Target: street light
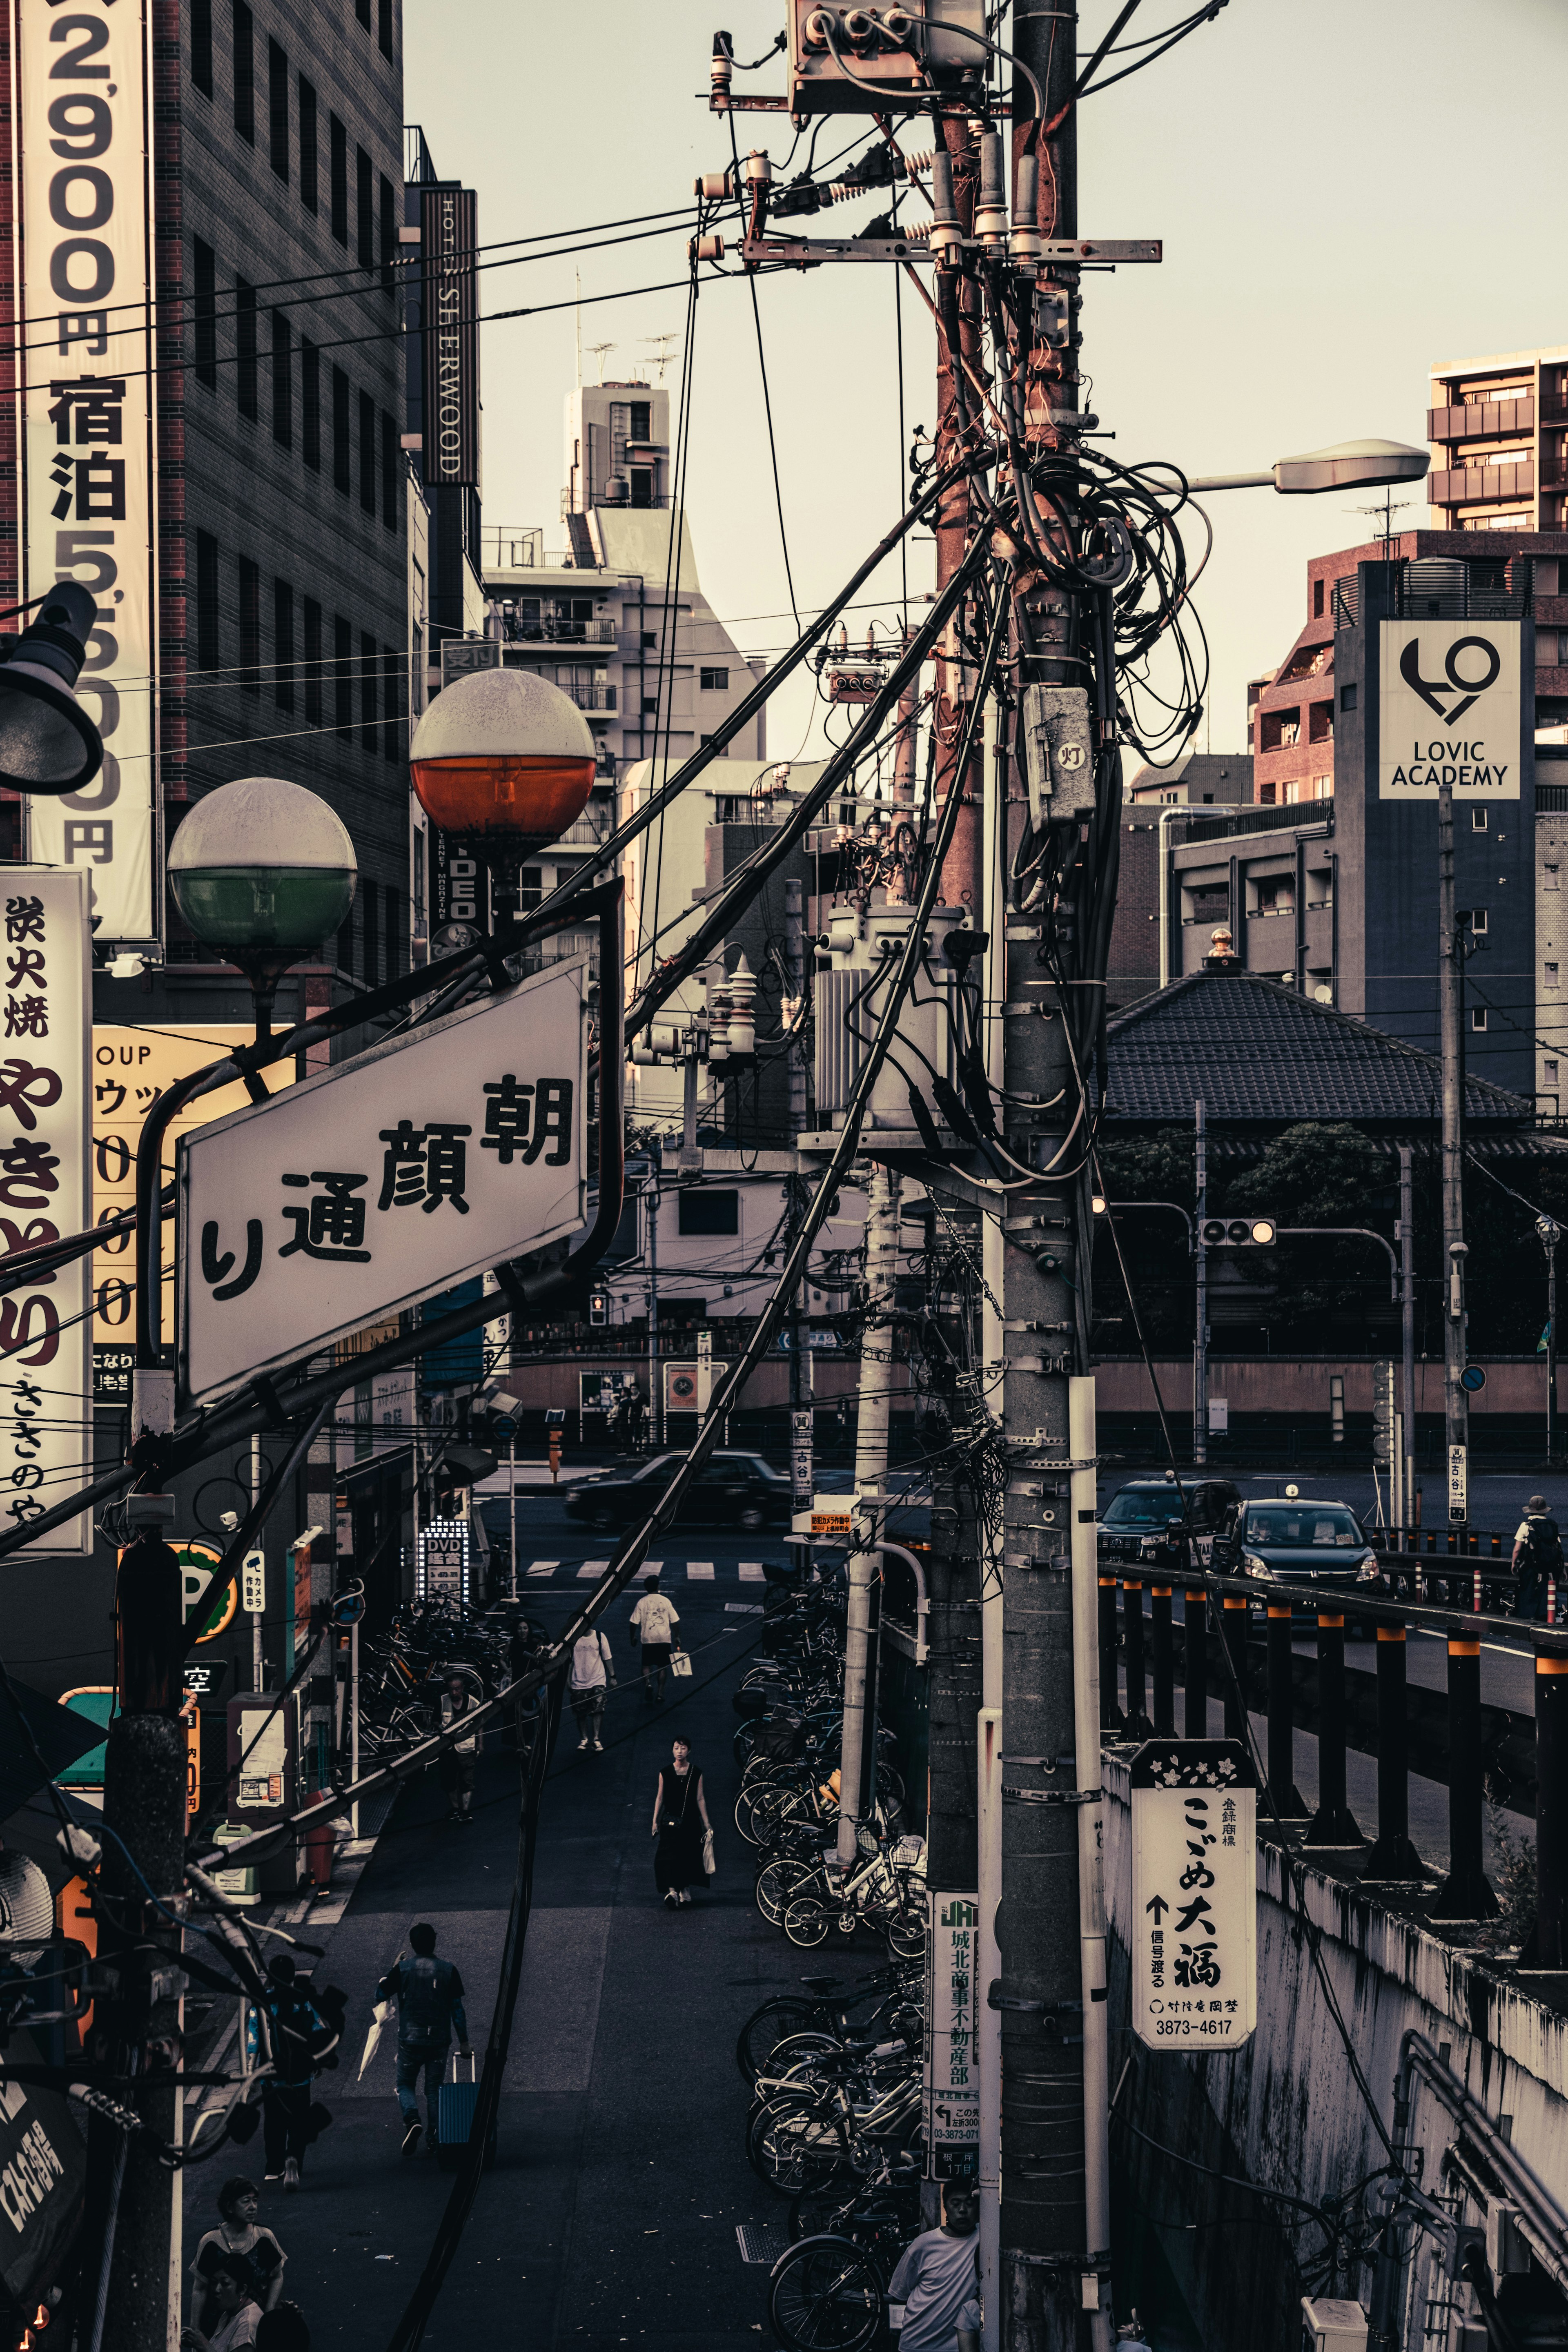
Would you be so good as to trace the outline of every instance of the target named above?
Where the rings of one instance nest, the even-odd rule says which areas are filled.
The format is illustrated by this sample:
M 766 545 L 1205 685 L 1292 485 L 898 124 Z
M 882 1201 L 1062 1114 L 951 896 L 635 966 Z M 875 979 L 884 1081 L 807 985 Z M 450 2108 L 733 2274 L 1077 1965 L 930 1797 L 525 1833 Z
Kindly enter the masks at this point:
M 1271 488 L 1282 495 L 1314 495 L 1351 488 L 1373 488 L 1418 480 L 1426 475 L 1430 462 L 1429 451 L 1387 440 L 1363 438 L 1279 459 L 1268 472 L 1191 478 L 1187 487 L 1195 493 L 1247 488 Z
M 472 843 L 491 871 L 498 899 L 516 910 L 519 869 L 529 855 L 568 831 L 586 804 L 597 769 L 593 734 L 573 698 L 529 669 L 502 669 L 475 671 L 444 689 L 424 712 L 413 740 L 409 757 L 415 793 L 435 825 Z
M 265 1035 L 279 978 L 293 962 L 317 948 L 341 925 L 352 906 L 357 877 L 355 852 L 348 832 L 337 815 L 316 794 L 280 778 L 259 776 L 238 780 L 212 792 L 193 808 L 175 835 L 168 861 L 170 882 L 179 911 L 196 937 L 245 972 L 253 989 L 258 1034 Z
M 25 628 L 0 668 L 0 784 L 26 794 L 57 795 L 77 792 L 98 773 L 105 755 L 101 736 L 73 693 L 97 616 L 96 597 L 78 583 L 65 582 L 47 596 L 37 618 Z

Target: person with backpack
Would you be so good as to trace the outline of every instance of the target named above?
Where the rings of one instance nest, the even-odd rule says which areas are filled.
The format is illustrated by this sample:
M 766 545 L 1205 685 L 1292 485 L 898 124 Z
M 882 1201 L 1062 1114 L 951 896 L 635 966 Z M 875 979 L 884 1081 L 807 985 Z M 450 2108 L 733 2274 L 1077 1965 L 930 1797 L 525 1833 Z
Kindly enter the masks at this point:
M 262 2001 L 272 2050 L 273 2076 L 262 2083 L 266 2181 L 280 2180 L 289 2192 L 300 2189 L 306 2149 L 331 2120 L 329 2111 L 311 2100 L 312 2077 L 320 2066 L 336 2064 L 335 2050 L 342 2034 L 346 1998 L 333 1990 L 318 1995 L 309 1977 L 300 1976 L 290 1956 L 280 1953 L 268 1962 Z
M 601 1727 L 609 1688 L 616 1681 L 613 1655 L 607 1635 L 595 1628 L 578 1638 L 574 1646 L 569 1691 L 572 1708 L 579 1731 L 578 1749 L 602 1752 Z
M 1513 1541 L 1512 1566 L 1521 1580 L 1515 1595 L 1515 1615 L 1521 1619 L 1546 1620 L 1549 1580 L 1563 1581 L 1564 1554 L 1560 1532 L 1544 1496 L 1536 1495 L 1530 1497 Z
M 417 2095 L 420 2074 L 424 2074 L 428 2123 L 427 2153 L 438 2147 L 438 2098 L 454 2026 L 459 2037 L 459 2054 L 472 2056 L 464 2006 L 464 1984 L 455 1964 L 436 1958 L 437 1929 L 421 1921 L 408 1930 L 409 1955 L 401 1956 L 378 1986 L 378 1999 L 396 2000 L 398 2014 L 396 2090 L 405 2129 L 401 2153 L 406 2158 L 416 2153 L 421 2136 Z

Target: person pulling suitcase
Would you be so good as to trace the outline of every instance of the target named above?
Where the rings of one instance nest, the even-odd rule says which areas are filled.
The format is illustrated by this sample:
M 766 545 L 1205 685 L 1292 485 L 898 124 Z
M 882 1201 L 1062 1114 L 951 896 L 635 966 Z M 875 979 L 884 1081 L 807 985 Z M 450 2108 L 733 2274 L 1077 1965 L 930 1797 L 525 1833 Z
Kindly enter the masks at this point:
M 396 2000 L 398 2013 L 396 2090 L 405 2128 L 401 2152 L 407 2158 L 416 2151 L 421 2135 L 417 2095 L 420 2075 L 424 2074 L 430 2152 L 439 2147 L 441 2134 L 440 2102 L 453 2027 L 459 2036 L 459 2054 L 472 2058 L 463 2000 L 464 1986 L 456 1964 L 436 1958 L 437 1930 L 428 1922 L 418 1922 L 408 1932 L 409 1954 L 401 1956 L 377 1987 L 382 2000 Z

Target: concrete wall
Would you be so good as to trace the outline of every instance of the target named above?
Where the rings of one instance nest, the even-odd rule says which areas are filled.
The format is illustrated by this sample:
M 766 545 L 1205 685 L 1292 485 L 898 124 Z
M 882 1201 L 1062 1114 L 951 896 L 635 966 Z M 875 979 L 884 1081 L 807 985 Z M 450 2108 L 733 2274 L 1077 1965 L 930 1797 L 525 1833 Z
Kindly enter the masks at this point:
M 1345 2192 L 1384 2162 L 1384 2151 L 1352 2074 L 1309 1947 L 1279 1849 L 1260 1841 L 1258 1857 L 1258 2032 L 1242 2050 L 1205 2053 L 1147 2051 L 1128 2033 L 1131 1822 L 1127 1764 L 1108 1758 L 1105 1869 L 1112 1950 L 1110 1995 L 1114 2076 L 1130 2053 L 1134 2063 L 1118 2107 L 1112 2144 L 1119 2172 L 1113 2221 L 1129 2266 L 1118 2287 L 1118 2306 L 1157 2300 L 1162 2273 L 1173 2277 L 1207 2344 L 1292 2347 L 1300 2341 L 1300 2269 L 1323 2245 L 1316 2224 L 1287 2232 L 1260 2220 L 1279 2211 L 1193 2168 L 1205 2166 L 1311 2200 Z M 1512 2145 L 1558 2196 L 1568 2173 L 1568 2019 L 1535 2001 L 1479 1955 L 1443 1944 L 1415 1923 L 1384 1911 L 1349 1885 L 1309 1868 L 1299 1874 L 1309 1916 L 1320 1932 L 1322 1963 L 1355 2055 L 1385 2126 L 1403 2034 L 1414 2026 L 1450 2051 L 1449 2064 L 1493 2116 L 1511 2116 Z M 1424 2332 L 1428 2295 L 1444 2294 L 1427 2239 L 1417 2235 L 1404 2303 L 1405 2345 L 1447 2347 L 1459 2337 Z M 1429 2091 L 1417 2090 L 1411 2127 L 1426 2189 L 1438 2194 L 1453 2123 Z M 1325 2293 L 1368 2296 L 1371 2274 L 1342 2275 Z M 1134 2137 L 1130 2124 L 1184 2163 Z
M 1210 1355 L 1209 1395 L 1227 1398 L 1233 1416 L 1262 1412 L 1328 1413 L 1331 1376 L 1343 1377 L 1345 1411 L 1352 1414 L 1373 1412 L 1373 1361 L 1349 1359 L 1229 1359 Z M 1471 1416 L 1525 1414 L 1545 1411 L 1544 1358 L 1487 1362 L 1487 1386 L 1470 1399 Z M 1142 1360 L 1098 1362 L 1095 1372 L 1100 1412 L 1154 1412 L 1157 1403 L 1148 1370 Z M 1181 1412 L 1190 1409 L 1192 1373 L 1191 1358 L 1159 1360 L 1153 1368 L 1167 1408 Z M 1440 1362 L 1418 1360 L 1415 1367 L 1417 1412 L 1441 1415 L 1443 1409 L 1443 1368 Z M 1560 1408 L 1568 1398 L 1567 1367 L 1558 1366 Z

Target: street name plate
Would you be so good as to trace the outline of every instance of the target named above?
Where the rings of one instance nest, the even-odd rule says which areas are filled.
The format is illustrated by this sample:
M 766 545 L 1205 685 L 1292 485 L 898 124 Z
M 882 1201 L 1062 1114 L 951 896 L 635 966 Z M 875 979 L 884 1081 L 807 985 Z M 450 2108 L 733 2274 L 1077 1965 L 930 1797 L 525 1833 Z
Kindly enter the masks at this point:
M 578 957 L 204 1128 L 182 1141 L 178 1160 L 180 1368 L 186 1397 L 205 1402 L 548 1242 L 579 1230 L 585 1221 L 585 957 Z
M 1241 1742 L 1156 1740 L 1142 1744 L 1131 1761 L 1131 1864 L 1132 2026 L 1140 2041 L 1156 2051 L 1237 2046 L 1249 2038 L 1256 2027 L 1256 1778 L 1246 1748 Z

